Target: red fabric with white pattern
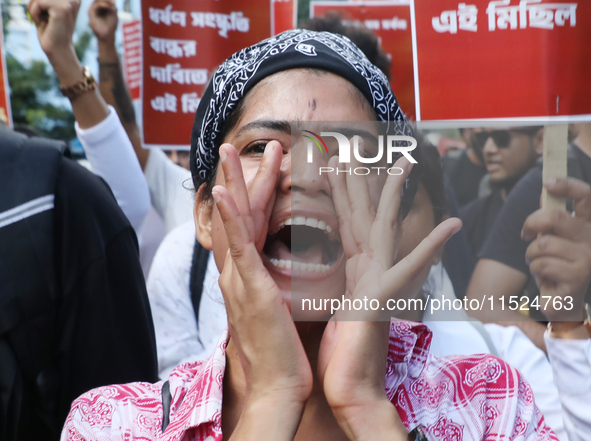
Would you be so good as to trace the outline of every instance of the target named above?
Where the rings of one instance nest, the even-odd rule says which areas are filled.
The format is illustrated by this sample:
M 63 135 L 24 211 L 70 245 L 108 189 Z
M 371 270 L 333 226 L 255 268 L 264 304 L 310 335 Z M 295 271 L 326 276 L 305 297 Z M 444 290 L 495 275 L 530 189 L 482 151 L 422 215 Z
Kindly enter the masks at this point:
M 409 431 L 420 425 L 429 441 L 510 440 L 557 440 L 535 405 L 531 388 L 517 371 L 498 358 L 488 355 L 460 356 L 437 358 L 428 353 L 432 334 L 425 325 L 408 322 L 392 322 L 391 327 L 386 392 Z M 172 397 L 170 421 L 165 433 L 161 433 L 162 417 L 162 382 L 154 384 L 138 383 L 97 388 L 83 395 L 74 402 L 62 434 L 62 440 L 105 440 L 120 441 L 135 440 L 222 441 L 221 411 L 227 335 L 224 334 L 211 357 L 204 361 L 183 364 L 174 370 L 169 380 Z

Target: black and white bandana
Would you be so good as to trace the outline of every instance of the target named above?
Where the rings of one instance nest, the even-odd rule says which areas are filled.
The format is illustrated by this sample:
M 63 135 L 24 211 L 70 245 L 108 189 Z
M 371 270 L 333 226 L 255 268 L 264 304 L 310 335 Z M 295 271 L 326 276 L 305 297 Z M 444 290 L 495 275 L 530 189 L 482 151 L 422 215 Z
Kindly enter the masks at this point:
M 225 123 L 241 99 L 261 80 L 281 71 L 297 68 L 314 68 L 331 72 L 346 79 L 359 89 L 371 105 L 379 120 L 393 123 L 388 132 L 394 134 L 412 136 L 412 129 L 398 103 L 384 74 L 366 58 L 364 54 L 347 38 L 336 34 L 297 29 L 285 32 L 237 52 L 220 65 L 206 89 L 197 109 L 191 137 L 191 170 L 196 190 L 211 179 L 219 158 L 218 149 L 222 142 L 219 138 Z M 417 189 L 420 172 L 419 147 L 412 152 L 419 164 L 415 165 L 405 188 L 403 204 L 405 213 L 409 209 Z

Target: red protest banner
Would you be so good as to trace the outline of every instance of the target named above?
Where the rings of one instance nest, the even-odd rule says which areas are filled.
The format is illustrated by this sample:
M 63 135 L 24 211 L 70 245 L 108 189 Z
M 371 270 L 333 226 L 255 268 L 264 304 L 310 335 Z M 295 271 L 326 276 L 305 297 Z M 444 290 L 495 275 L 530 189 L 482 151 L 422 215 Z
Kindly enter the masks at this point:
M 140 98 L 140 91 L 142 76 L 141 66 L 142 68 L 141 47 L 142 41 L 141 24 L 139 20 L 133 20 L 133 21 L 122 24 L 123 44 L 123 50 L 124 72 L 127 85 L 132 99 L 135 100 Z
M 274 22 L 273 35 L 276 35 L 280 33 L 297 27 L 297 0 L 273 0 L 273 10 Z
M 188 148 L 195 112 L 211 72 L 232 53 L 271 36 L 271 0 L 259 0 L 246 2 L 239 0 L 226 0 L 222 2 L 207 0 L 196 2 L 189 0 L 178 0 L 174 2 L 159 0 L 143 0 L 142 5 L 143 52 L 143 83 L 142 87 L 143 137 L 144 144 L 149 147 Z
M 12 127 L 12 121 L 10 100 L 5 55 L 5 51 L 3 37 L 2 23 L 0 20 L 0 120 Z M 1 15 L 1 9 L 0 11 L 0 17 Z
M 586 24 L 591 20 L 591 2 L 586 0 L 474 0 L 463 2 L 456 0 L 438 0 L 437 2 L 415 1 L 417 58 L 418 64 L 417 119 L 428 120 L 470 119 L 528 117 L 559 118 L 568 115 L 591 115 L 591 58 L 588 53 L 591 40 L 591 27 Z
M 345 22 L 361 23 L 373 31 L 380 39 L 382 48 L 391 58 L 392 62 L 390 75 L 391 79 L 390 83 L 402 109 L 410 119 L 415 119 L 415 99 L 413 61 L 411 23 L 411 10 L 408 2 L 392 1 L 365 2 L 355 1 L 350 2 L 334 1 L 312 1 L 310 5 L 310 17 L 322 16 L 331 10 L 337 12 Z

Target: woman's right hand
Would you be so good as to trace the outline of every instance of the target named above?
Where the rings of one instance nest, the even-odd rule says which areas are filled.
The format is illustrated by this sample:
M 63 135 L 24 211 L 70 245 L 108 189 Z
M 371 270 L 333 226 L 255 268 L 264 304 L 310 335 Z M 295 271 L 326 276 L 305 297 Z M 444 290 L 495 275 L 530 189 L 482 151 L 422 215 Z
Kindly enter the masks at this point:
M 244 409 L 232 437 L 241 439 L 260 438 L 262 432 L 269 439 L 293 439 L 301 418 L 304 406 L 311 393 L 313 380 L 311 368 L 287 306 L 277 285 L 263 264 L 261 256 L 275 199 L 282 157 L 282 148 L 278 142 L 272 141 L 267 144 L 257 175 L 247 189 L 239 156 L 233 145 L 225 144 L 220 147 L 220 160 L 225 179 L 225 186 L 217 185 L 211 190 L 225 229 L 229 246 L 219 281 L 227 309 L 230 339 L 236 347 L 245 376 L 247 397 Z

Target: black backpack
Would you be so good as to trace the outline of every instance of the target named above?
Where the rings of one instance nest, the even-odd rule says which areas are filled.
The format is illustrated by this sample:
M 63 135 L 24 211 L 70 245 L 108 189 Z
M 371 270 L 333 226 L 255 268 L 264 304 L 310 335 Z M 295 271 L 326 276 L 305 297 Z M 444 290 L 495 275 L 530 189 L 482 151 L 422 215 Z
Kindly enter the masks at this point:
M 47 439 L 58 439 L 62 422 L 57 423 L 56 413 L 60 390 L 55 358 L 54 337 L 48 330 L 55 329 L 58 306 L 54 256 L 53 229 L 53 203 L 59 164 L 66 149 L 65 143 L 39 138 L 32 138 L 10 131 L 0 131 L 0 440 L 7 441 L 37 437 L 40 432 Z

